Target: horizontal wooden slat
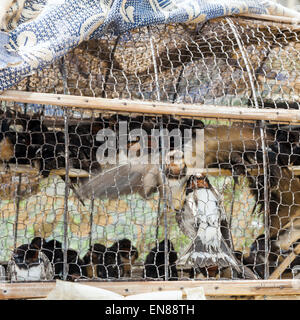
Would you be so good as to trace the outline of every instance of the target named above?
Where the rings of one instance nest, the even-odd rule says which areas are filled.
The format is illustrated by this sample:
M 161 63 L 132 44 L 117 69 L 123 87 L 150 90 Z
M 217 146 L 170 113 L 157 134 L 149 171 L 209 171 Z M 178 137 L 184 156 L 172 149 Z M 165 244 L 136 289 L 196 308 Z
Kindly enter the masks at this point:
M 10 168 L 8 172 L 4 165 L 0 165 L 0 174 L 6 173 L 6 174 L 10 172 L 13 174 L 20 174 L 20 173 L 24 174 L 33 175 L 37 175 L 39 174 L 39 170 L 30 166 L 31 165 L 21 165 L 15 166 L 17 165 L 10 164 L 9 166 Z M 73 168 L 69 170 L 69 176 L 72 177 L 77 177 L 81 178 L 90 176 L 88 172 L 86 171 Z M 63 169 L 54 169 L 50 171 L 50 175 L 66 176 L 65 175 L 67 170 Z
M 80 281 L 80 283 L 112 291 L 124 296 L 150 292 L 172 290 L 182 290 L 185 288 L 191 288 L 203 286 L 205 295 L 210 296 L 261 296 L 265 295 L 276 296 L 300 295 L 300 280 L 262 280 L 206 281 L 148 281 L 147 282 L 141 281 L 124 282 L 122 281 L 104 282 L 86 281 Z M 46 297 L 55 286 L 55 282 L 33 282 L 29 283 L 0 283 L 0 299 L 15 299 L 38 298 Z
M 231 107 L 211 105 L 183 104 L 185 105 L 159 102 L 152 102 L 133 100 L 108 99 L 69 95 L 41 93 L 37 93 L 21 91 L 7 90 L 0 95 L 0 100 L 38 104 L 45 104 L 59 106 L 63 106 L 74 109 L 79 108 L 84 109 L 130 113 L 142 113 L 160 115 L 173 115 L 189 117 L 196 117 L 226 119 L 255 120 L 284 121 L 289 122 L 300 122 L 300 114 L 298 110 L 274 109 L 259 109 L 243 107 Z
M 272 22 L 282 23 L 286 23 L 294 25 L 294 27 L 299 28 L 300 28 L 300 19 L 298 18 L 289 17 L 285 16 L 279 16 L 263 14 L 254 14 L 247 13 L 243 14 L 238 14 L 237 17 L 254 18 L 254 19 L 271 21 Z
M 16 166 L 10 163 L 10 171 L 7 171 L 4 165 L 0 165 L 0 174 L 11 172 L 13 174 L 19 174 L 38 175 L 39 173 L 38 169 L 33 168 L 28 165 L 20 165 Z M 205 168 L 201 169 L 197 169 L 194 173 L 200 174 L 204 174 L 208 176 L 232 176 L 232 171 L 228 169 L 210 168 Z M 71 168 L 69 171 L 69 176 L 74 177 L 83 178 L 91 176 L 87 171 L 78 169 Z M 63 169 L 54 169 L 50 171 L 50 175 L 65 176 L 67 170 Z M 296 176 L 300 174 L 300 166 L 291 166 L 290 169 Z M 256 176 L 258 173 L 262 175 L 262 171 L 258 171 L 257 169 L 249 169 L 248 172 L 249 175 Z M 194 172 L 189 170 L 187 173 L 191 174 Z

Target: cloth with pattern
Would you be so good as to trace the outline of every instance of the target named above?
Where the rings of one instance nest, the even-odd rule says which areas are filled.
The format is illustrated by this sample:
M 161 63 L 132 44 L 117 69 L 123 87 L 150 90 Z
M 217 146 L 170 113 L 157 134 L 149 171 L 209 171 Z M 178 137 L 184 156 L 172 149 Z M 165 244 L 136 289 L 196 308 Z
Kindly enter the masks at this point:
M 249 13 L 256 14 L 264 14 L 293 17 L 298 19 L 300 14 L 293 10 L 284 7 L 272 1 L 264 0 L 26 0 L 3 0 L 11 1 L 16 5 L 7 12 L 6 24 L 2 26 L 0 34 L 0 90 L 5 90 L 17 83 L 25 77 L 50 64 L 64 55 L 83 41 L 95 38 L 99 38 L 108 34 L 118 35 L 139 27 L 173 23 L 200 23 L 217 17 Z M 17 5 L 20 1 L 22 5 Z M 14 9 L 17 13 L 12 12 Z

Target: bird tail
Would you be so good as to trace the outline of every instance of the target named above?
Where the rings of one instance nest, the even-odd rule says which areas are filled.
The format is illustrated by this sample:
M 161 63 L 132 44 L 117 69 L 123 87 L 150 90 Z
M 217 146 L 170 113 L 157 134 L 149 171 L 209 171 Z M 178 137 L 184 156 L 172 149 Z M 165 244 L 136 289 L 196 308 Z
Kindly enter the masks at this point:
M 213 266 L 217 265 L 221 267 L 226 267 L 231 266 L 235 268 L 239 272 L 241 271 L 236 259 L 232 253 L 232 252 L 228 247 L 224 239 L 221 239 L 221 245 L 218 247 L 213 246 L 208 244 L 204 244 L 198 236 L 197 236 L 192 244 L 191 244 L 189 252 L 190 259 L 194 262 L 195 266 L 200 268 L 205 267 Z
M 253 272 L 246 267 L 242 267 L 240 263 L 230 249 L 223 238 L 221 240 L 221 245 L 217 248 L 211 245 L 204 244 L 198 235 L 194 240 L 189 246 L 186 250 L 184 254 L 178 259 L 177 263 L 181 263 L 185 264 L 191 262 L 195 268 L 202 268 L 216 266 L 223 268 L 230 267 L 237 271 L 238 274 L 242 275 L 246 278 L 251 279 L 257 279 Z

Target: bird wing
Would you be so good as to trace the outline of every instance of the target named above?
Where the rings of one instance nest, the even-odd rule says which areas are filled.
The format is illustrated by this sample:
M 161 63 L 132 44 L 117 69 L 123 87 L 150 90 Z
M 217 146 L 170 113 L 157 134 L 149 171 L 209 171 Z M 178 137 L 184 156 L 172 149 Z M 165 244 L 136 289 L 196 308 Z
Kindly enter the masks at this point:
M 159 183 L 159 162 L 157 161 L 159 153 L 152 155 L 151 162 L 147 153 L 139 158 L 124 156 L 124 159 L 120 159 L 121 163 L 95 175 L 92 179 L 82 185 L 77 191 L 80 197 L 84 198 L 88 198 L 93 195 L 98 198 L 102 198 L 106 197 L 110 199 L 115 199 L 122 195 L 138 192 L 144 196 L 150 193 Z
M 149 165 L 135 165 L 135 166 L 130 163 L 126 163 L 112 168 L 100 173 L 95 176 L 89 181 L 80 187 L 77 192 L 81 198 L 87 198 L 93 195 L 98 198 L 106 197 L 111 199 L 115 199 L 122 195 L 137 192 L 143 185 L 143 178 L 145 174 L 149 169 Z
M 195 217 L 192 209 L 189 203 L 186 202 L 184 206 L 183 210 L 177 210 L 176 213 L 176 220 L 178 224 L 179 227 L 184 234 L 191 239 L 195 238 L 197 234 Z

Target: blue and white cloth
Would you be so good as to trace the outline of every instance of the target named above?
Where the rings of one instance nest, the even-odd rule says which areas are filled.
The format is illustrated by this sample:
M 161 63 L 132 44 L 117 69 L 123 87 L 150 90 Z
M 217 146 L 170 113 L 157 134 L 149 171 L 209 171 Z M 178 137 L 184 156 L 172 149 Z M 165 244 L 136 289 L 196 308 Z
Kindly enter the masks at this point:
M 17 83 L 25 77 L 55 61 L 77 46 L 83 41 L 95 38 L 100 38 L 104 35 L 117 35 L 139 27 L 162 24 L 177 23 L 199 23 L 214 18 L 236 14 L 248 13 L 257 14 L 265 14 L 281 16 L 291 16 L 299 19 L 299 13 L 284 7 L 272 1 L 262 0 L 27 0 L 19 20 L 14 29 L 8 32 L 0 32 L 0 90 L 5 90 Z

